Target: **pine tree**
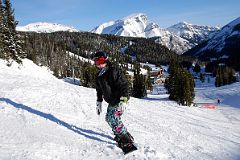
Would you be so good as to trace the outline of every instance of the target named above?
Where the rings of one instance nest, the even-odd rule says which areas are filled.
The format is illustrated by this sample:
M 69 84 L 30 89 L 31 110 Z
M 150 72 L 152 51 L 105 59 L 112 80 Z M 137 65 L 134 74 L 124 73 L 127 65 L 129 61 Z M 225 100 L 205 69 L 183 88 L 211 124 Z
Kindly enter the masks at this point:
M 82 81 L 82 85 L 85 87 L 89 87 L 90 85 L 89 86 L 90 80 L 89 67 L 87 63 L 84 63 L 84 64 L 81 69 L 82 73 L 81 79 Z
M 184 100 L 182 104 L 189 106 L 192 104 L 195 94 L 194 93 L 194 80 L 192 76 L 189 72 L 185 71 L 184 70 L 184 75 L 183 79 L 184 85 L 183 83 L 184 96 L 183 100 L 184 98 Z
M 150 71 L 148 68 L 148 74 L 147 72 L 148 77 L 147 75 L 146 80 L 147 89 L 151 91 L 152 91 L 153 88 L 152 83 L 150 76 Z
M 194 80 L 191 74 L 182 68 L 180 66 L 176 61 L 171 61 L 169 69 L 170 75 L 167 79 L 165 86 L 168 91 L 169 95 L 169 99 L 172 100 L 176 101 L 179 104 L 186 105 L 190 106 L 192 104 L 194 97 Z
M 139 64 L 135 63 L 134 66 L 134 74 L 133 85 L 132 96 L 137 98 L 141 98 L 140 87 L 140 68 Z
M 180 74 L 179 70 L 180 66 L 178 64 L 175 60 L 173 60 L 170 62 L 169 71 L 170 75 L 167 82 L 168 83 L 167 86 L 168 93 L 170 94 L 169 99 L 172 100 L 177 100 L 179 95 L 178 91 L 179 83 L 179 74 Z
M 215 81 L 215 85 L 216 87 L 220 87 L 222 85 L 221 80 L 222 80 L 221 75 L 217 73 Z
M 205 78 L 204 74 L 200 73 L 200 80 L 203 84 L 205 82 Z
M 201 70 L 201 68 L 199 64 L 195 64 L 195 66 L 193 70 L 194 72 L 199 73 Z
M 2 0 L 0 0 L 0 58 L 6 59 L 5 51 L 4 51 L 6 47 L 4 43 L 4 31 L 5 27 L 4 22 L 4 7 L 2 3 Z
M 231 68 L 226 66 L 219 66 L 217 69 L 215 82 L 215 86 L 218 87 L 228 84 L 230 84 L 236 81 L 236 80 L 233 75 L 234 75 L 234 71 L 235 73 L 234 69 Z
M 21 47 L 22 42 L 20 40 L 19 34 L 17 34 L 16 27 L 17 23 L 15 20 L 14 16 L 14 12 L 11 6 L 10 0 L 4 0 L 5 9 L 4 14 L 4 25 L 6 29 L 3 31 L 4 41 L 5 45 L 7 46 L 5 51 L 6 57 L 6 58 L 9 62 L 9 65 L 11 65 L 12 61 L 11 63 L 10 59 L 16 60 L 16 62 L 20 63 L 23 61 L 20 59 L 26 57 L 26 55 L 23 51 Z
M 146 94 L 146 82 L 145 77 L 141 74 L 140 73 L 140 64 L 138 63 L 137 62 L 134 66 L 134 78 L 133 83 L 132 96 L 137 98 L 141 98 L 145 96 Z
M 89 87 L 93 88 L 95 87 L 96 77 L 97 69 L 94 65 L 93 67 L 90 63 L 85 62 L 83 66 L 81 68 L 81 82 L 84 87 Z

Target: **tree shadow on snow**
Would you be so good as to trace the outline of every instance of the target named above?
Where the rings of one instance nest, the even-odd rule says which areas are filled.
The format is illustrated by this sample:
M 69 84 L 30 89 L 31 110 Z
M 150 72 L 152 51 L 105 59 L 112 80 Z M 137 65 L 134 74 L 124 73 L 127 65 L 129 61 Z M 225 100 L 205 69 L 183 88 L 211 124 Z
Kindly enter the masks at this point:
M 49 120 L 58 124 L 65 127 L 70 130 L 87 138 L 101 142 L 107 143 L 110 144 L 114 144 L 114 143 L 103 140 L 95 136 L 99 136 L 112 140 L 114 139 L 111 136 L 100 133 L 90 130 L 83 129 L 73 125 L 71 125 L 55 117 L 54 115 L 42 112 L 32 108 L 25 105 L 14 102 L 11 100 L 7 98 L 0 98 L 0 101 L 5 102 L 11 105 L 16 108 L 25 110 L 31 113 L 39 116 Z

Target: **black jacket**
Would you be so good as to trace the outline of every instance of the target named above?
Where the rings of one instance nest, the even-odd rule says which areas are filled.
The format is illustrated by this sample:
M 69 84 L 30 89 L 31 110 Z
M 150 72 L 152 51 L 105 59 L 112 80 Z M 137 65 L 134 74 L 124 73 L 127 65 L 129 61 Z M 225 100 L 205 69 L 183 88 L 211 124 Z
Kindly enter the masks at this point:
M 120 98 L 121 96 L 128 97 L 129 100 L 129 93 L 128 82 L 123 73 L 117 66 L 112 65 L 112 63 L 108 62 L 106 68 L 102 71 L 104 72 L 99 71 L 97 74 L 96 81 L 97 101 L 102 102 L 104 97 L 104 99 L 109 105 L 114 106 L 120 102 Z

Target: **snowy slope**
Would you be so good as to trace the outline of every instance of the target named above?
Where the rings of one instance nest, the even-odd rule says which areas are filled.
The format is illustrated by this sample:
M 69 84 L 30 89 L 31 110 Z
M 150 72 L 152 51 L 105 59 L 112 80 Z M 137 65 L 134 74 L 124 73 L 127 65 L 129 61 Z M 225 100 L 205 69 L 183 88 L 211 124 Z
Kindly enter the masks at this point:
M 37 23 L 32 23 L 25 26 L 17 26 L 16 29 L 18 31 L 30 32 L 47 33 L 55 32 L 60 31 L 79 32 L 78 31 L 78 30 L 73 27 L 71 27 L 64 25 L 55 23 L 39 22 L 35 22 Z
M 240 110 L 239 106 L 240 92 L 240 84 L 238 83 L 217 89 L 212 87 L 208 89 L 208 94 L 201 94 L 206 92 L 206 88 L 202 87 L 197 89 L 198 91 L 196 100 L 206 100 L 221 97 L 222 103 L 217 110 L 212 110 L 194 107 L 179 106 L 174 102 L 168 100 L 166 95 L 150 95 L 145 99 L 136 99 L 131 97 L 127 111 L 124 113 L 123 120 L 127 127 L 134 137 L 139 149 L 139 150 L 125 157 L 118 148 L 114 145 L 113 136 L 110 129 L 104 119 L 104 115 L 106 112 L 106 103 L 104 103 L 103 114 L 99 116 L 96 115 L 95 108 L 96 94 L 94 89 L 90 89 L 70 84 L 56 78 L 52 76 L 46 68 L 41 68 L 35 65 L 30 60 L 23 60 L 23 66 L 19 66 L 15 64 L 11 67 L 7 67 L 0 59 L 0 160 L 30 160 L 34 159 L 43 160 L 63 160 L 67 159 L 72 160 L 107 160 L 119 160 L 123 159 L 132 160 L 155 160 L 159 159 L 164 160 L 168 159 L 185 160 L 196 159 L 213 160 L 235 160 L 240 159 Z M 230 99 L 231 103 L 226 102 Z

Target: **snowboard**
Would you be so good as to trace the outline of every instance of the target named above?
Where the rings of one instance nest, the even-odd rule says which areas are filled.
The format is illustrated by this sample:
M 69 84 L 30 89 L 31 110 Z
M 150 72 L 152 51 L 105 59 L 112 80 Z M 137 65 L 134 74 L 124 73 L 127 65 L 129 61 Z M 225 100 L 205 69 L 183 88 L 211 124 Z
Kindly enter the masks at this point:
M 128 155 L 127 154 L 132 152 L 138 149 L 137 148 L 134 144 L 132 144 L 129 146 L 121 148 L 123 152 L 124 155 Z

